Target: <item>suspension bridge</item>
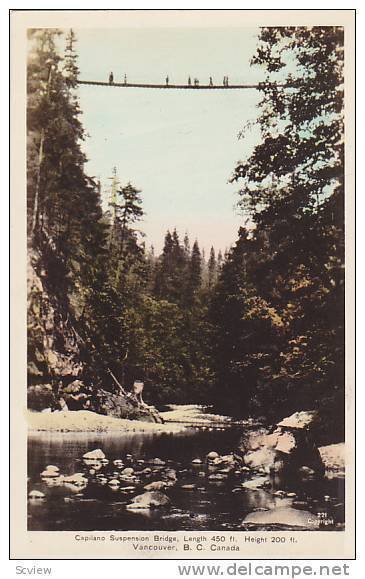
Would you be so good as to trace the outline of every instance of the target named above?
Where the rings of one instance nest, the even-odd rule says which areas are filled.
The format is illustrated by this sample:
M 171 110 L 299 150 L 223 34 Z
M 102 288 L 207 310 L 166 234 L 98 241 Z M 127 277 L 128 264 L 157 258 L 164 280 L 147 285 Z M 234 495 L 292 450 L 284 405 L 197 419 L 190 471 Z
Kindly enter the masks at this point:
M 144 83 L 116 82 L 98 81 L 78 80 L 78 85 L 102 86 L 106 86 L 112 88 L 138 88 L 157 89 L 172 90 L 176 89 L 181 90 L 190 90 L 194 91 L 199 90 L 224 90 L 247 89 L 262 89 L 272 85 L 268 83 L 246 84 L 210 84 L 212 83 L 204 84 L 171 84 L 169 81 L 162 84 Z M 275 86 L 280 87 L 289 86 L 288 84 L 280 85 L 276 83 Z

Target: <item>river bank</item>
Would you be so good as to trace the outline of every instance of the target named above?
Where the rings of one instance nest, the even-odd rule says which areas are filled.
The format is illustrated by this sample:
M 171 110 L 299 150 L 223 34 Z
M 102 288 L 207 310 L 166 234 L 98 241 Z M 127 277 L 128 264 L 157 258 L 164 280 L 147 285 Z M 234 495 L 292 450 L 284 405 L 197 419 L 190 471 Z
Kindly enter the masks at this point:
M 203 429 L 209 429 L 219 424 L 231 425 L 230 417 L 206 413 L 203 407 L 195 405 L 187 405 L 175 406 L 171 405 L 169 409 L 160 413 L 165 423 L 155 423 L 126 419 L 121 419 L 88 411 L 44 412 L 27 411 L 27 417 L 28 429 L 30 433 L 42 432 L 51 433 L 119 433 L 176 433 L 183 432 L 187 426 L 196 425 Z M 345 476 L 345 443 L 338 443 L 324 446 L 318 448 L 328 476 L 334 473 L 338 476 Z M 253 427 L 252 420 L 242 421 L 242 426 Z
M 28 430 L 31 432 L 73 432 L 77 433 L 90 432 L 119 432 L 123 433 L 136 432 L 179 432 L 184 429 L 184 425 L 168 423 L 164 424 L 125 419 L 121 419 L 84 410 L 78 411 L 40 412 L 27 411 L 27 418 Z
M 109 416 L 86 410 L 47 412 L 40 412 L 28 411 L 27 416 L 29 431 L 52 432 L 158 432 L 179 432 L 187 426 L 198 426 L 203 428 L 218 427 L 226 427 L 233 424 L 232 418 L 227 416 L 209 413 L 207 407 L 194 404 L 188 405 L 168 405 L 165 411 L 159 412 L 158 416 L 162 419 L 163 423 L 148 422 L 141 420 L 126 419 Z M 238 423 L 244 426 L 252 426 L 253 421 L 249 419 Z

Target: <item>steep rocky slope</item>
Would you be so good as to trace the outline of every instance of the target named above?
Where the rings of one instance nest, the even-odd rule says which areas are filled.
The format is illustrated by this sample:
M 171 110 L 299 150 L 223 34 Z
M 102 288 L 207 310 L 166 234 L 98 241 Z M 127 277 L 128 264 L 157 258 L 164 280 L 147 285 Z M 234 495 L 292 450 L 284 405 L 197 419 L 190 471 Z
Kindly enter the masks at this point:
M 119 418 L 127 418 L 155 422 L 162 421 L 155 409 L 141 404 L 133 397 L 122 390 L 118 391 L 109 384 L 102 388 L 95 388 L 88 377 L 90 373 L 86 365 L 86 347 L 73 322 L 74 317 L 69 305 L 67 306 L 48 289 L 48 276 L 40 254 L 31 250 L 28 255 L 27 274 L 28 308 L 28 407 L 32 410 L 40 411 L 71 410 L 89 410 Z

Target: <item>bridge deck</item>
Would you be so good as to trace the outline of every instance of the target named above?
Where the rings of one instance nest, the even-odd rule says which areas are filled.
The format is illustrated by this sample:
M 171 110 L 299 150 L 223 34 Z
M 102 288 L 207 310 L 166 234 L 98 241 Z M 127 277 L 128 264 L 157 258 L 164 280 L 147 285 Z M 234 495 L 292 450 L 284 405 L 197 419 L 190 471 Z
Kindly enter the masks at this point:
M 257 89 L 265 87 L 265 83 L 260 84 L 224 85 L 219 85 L 201 84 L 196 86 L 187 84 L 186 85 L 170 84 L 129 83 L 123 83 L 113 82 L 113 83 L 98 81 L 93 81 L 79 80 L 77 84 L 83 85 L 104 86 L 122 88 L 141 88 L 164 89 L 168 90 L 171 89 L 184 89 L 196 91 L 197 90 L 217 90 L 252 89 Z

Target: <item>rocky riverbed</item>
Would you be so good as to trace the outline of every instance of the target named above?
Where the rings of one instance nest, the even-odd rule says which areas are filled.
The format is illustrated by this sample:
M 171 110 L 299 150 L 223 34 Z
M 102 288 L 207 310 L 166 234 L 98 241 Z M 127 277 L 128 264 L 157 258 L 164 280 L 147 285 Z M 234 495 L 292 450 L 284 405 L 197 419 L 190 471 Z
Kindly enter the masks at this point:
M 56 453 L 55 440 L 51 440 L 47 451 L 37 455 L 29 482 L 29 529 L 130 530 L 134 529 L 187 530 L 289 529 L 298 530 L 342 530 L 344 525 L 343 478 L 332 473 L 332 478 L 314 476 L 309 471 L 301 473 L 301 478 L 291 481 L 270 475 L 264 467 L 247 465 L 243 455 L 231 450 L 237 448 L 238 431 L 206 432 L 191 429 L 184 433 L 135 433 L 121 448 L 116 433 L 113 444 L 100 434 L 98 447 L 82 452 L 85 445 L 71 436 L 69 446 L 73 461 L 64 460 L 64 451 Z M 217 443 L 209 449 L 208 443 Z

